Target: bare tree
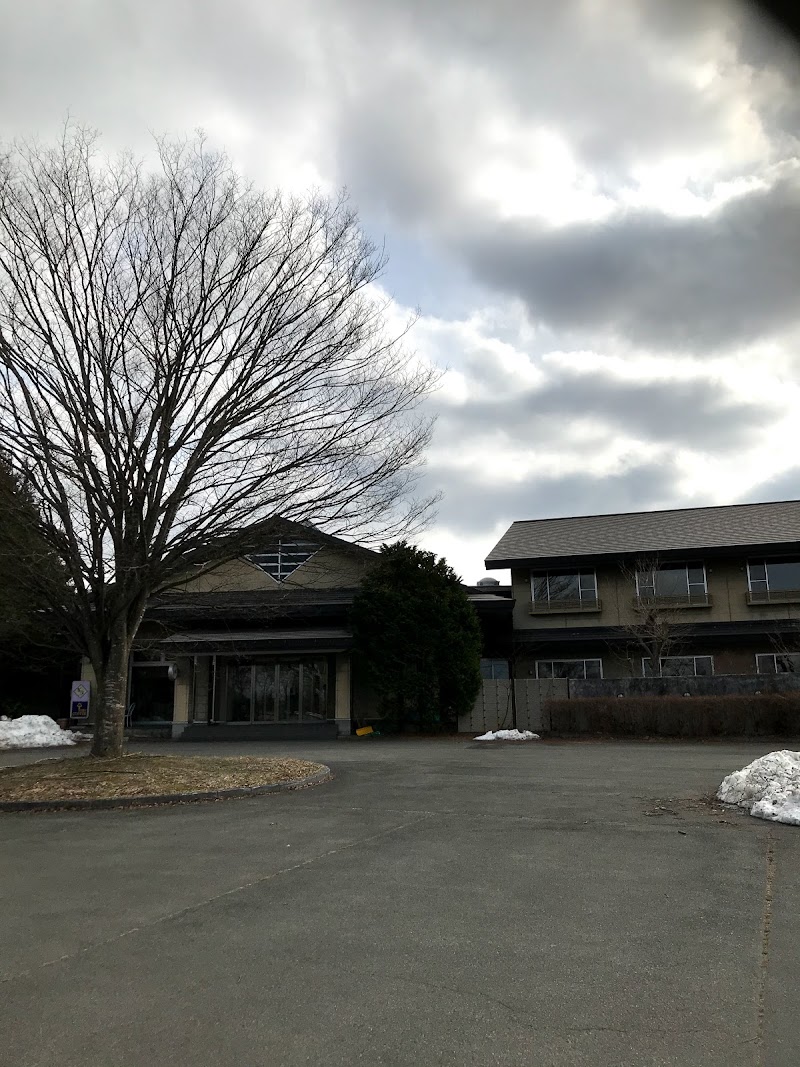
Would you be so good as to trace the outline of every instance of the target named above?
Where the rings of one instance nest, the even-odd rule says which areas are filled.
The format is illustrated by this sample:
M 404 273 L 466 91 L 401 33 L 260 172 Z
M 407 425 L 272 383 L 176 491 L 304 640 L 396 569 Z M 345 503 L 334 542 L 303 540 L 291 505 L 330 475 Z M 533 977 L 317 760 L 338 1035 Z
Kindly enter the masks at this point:
M 180 143 L 159 140 L 155 168 L 126 154 L 115 160 L 100 159 L 94 132 L 68 127 L 55 148 L 25 142 L 11 147 L 0 163 L 0 446 L 37 502 L 41 537 L 56 550 L 68 574 L 68 595 L 53 596 L 51 605 L 94 668 L 96 683 L 94 755 L 121 753 L 128 663 L 132 645 L 151 594 L 182 582 L 192 567 L 209 568 L 264 545 L 278 517 L 341 532 L 390 537 L 414 525 L 430 504 L 412 493 L 431 426 L 418 407 L 436 380 L 385 330 L 385 308 L 373 285 L 384 264 L 344 199 L 295 199 L 261 193 L 239 178 L 224 155 L 210 151 L 201 137 Z
M 633 620 L 622 625 L 630 647 L 647 664 L 651 677 L 662 677 L 662 659 L 679 651 L 687 632 L 687 626 L 678 621 L 680 611 L 673 602 L 679 597 L 661 596 L 657 594 L 655 577 L 659 568 L 658 556 L 639 557 L 632 563 L 622 563 L 621 568 L 622 577 L 631 591 Z
M 793 608 L 789 606 L 786 622 L 779 626 L 777 619 L 773 623 L 773 631 L 768 635 L 772 654 L 775 658 L 775 674 L 800 674 L 800 621 L 793 616 Z

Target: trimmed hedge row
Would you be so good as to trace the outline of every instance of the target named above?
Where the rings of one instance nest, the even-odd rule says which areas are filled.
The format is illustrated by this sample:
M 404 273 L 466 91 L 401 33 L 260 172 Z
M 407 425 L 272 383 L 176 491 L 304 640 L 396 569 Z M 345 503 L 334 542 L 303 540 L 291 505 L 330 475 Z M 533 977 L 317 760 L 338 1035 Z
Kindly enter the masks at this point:
M 800 693 L 767 693 L 741 696 L 661 696 L 555 699 L 544 702 L 544 722 L 554 734 L 598 734 L 620 736 L 658 736 L 697 737 L 791 735 L 800 734 Z

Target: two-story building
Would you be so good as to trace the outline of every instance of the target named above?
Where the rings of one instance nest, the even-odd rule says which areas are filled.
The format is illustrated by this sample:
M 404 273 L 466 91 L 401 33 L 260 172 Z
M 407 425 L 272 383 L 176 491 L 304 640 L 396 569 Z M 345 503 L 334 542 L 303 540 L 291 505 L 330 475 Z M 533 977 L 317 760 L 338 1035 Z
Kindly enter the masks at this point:
M 706 676 L 716 674 L 773 674 L 800 668 L 800 501 L 515 521 L 486 558 L 486 569 L 510 569 L 512 577 L 515 674 L 520 678 L 616 678 L 652 674 L 652 659 L 657 657 L 661 676 Z M 642 639 L 647 627 L 661 626 L 665 656 L 647 657 Z

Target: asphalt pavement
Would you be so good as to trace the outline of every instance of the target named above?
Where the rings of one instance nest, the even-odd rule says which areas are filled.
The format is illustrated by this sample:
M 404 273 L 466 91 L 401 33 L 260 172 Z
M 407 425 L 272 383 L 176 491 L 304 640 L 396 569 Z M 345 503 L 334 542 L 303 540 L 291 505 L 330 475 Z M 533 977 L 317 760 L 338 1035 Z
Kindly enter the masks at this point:
M 800 828 L 776 826 L 703 803 L 724 775 L 776 746 L 766 743 L 549 743 L 492 747 L 456 740 L 410 741 L 370 740 L 320 744 L 179 745 L 180 752 L 277 753 L 326 762 L 337 778 L 315 789 L 233 801 L 110 812 L 0 815 L 0 1065 L 10 1067 L 293 1067 L 301 1065 L 488 1065 L 642 1067 L 796 1067 L 800 1062 L 800 990 L 796 962 L 800 953 Z M 43 754 L 3 754 L 3 764 Z

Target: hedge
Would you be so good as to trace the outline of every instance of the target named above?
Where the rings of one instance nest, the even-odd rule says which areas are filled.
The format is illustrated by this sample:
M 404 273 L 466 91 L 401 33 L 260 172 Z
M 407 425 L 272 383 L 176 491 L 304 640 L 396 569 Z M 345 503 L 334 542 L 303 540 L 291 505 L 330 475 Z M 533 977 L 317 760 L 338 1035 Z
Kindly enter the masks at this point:
M 662 736 L 695 737 L 791 735 L 800 734 L 800 693 L 768 693 L 757 695 L 717 696 L 665 696 L 553 699 L 544 702 L 544 722 L 554 734 L 598 734 L 620 736 Z

